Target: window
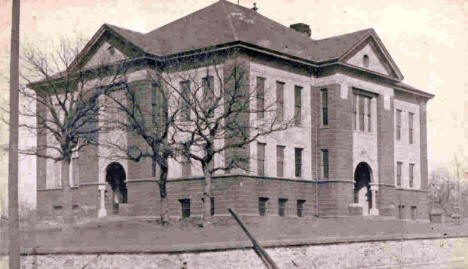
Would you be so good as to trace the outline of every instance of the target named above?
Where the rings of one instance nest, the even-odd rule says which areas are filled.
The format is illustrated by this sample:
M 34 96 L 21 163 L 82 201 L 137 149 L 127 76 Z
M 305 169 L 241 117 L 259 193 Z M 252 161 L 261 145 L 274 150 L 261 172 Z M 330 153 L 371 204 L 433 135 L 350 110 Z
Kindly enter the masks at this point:
M 409 164 L 409 187 L 412 188 L 414 184 L 414 170 L 415 164 Z
M 358 102 L 359 106 L 359 130 L 361 131 L 365 131 L 365 99 L 363 96 L 359 96 Z
M 414 117 L 414 113 L 409 112 L 408 124 L 409 126 L 408 125 L 409 131 L 409 144 L 413 144 L 413 134 L 414 132 L 413 127 Z
M 326 179 L 329 178 L 329 153 L 328 149 L 323 149 L 321 150 L 322 154 L 322 178 Z
M 304 203 L 307 201 L 305 200 L 300 199 L 298 200 L 297 201 L 297 216 L 299 217 L 303 217 L 304 215 L 303 209 L 304 207 Z
M 184 158 L 182 162 L 182 176 L 185 177 L 191 176 L 192 172 L 191 171 L 191 162 L 189 158 L 187 157 L 182 157 Z
M 411 218 L 412 220 L 416 220 L 417 218 L 417 206 L 411 206 Z
M 403 205 L 399 205 L 398 207 L 399 219 L 404 219 L 405 217 L 405 211 L 404 213 L 405 209 L 405 206 Z
M 354 130 L 358 130 L 358 126 L 357 122 L 358 120 L 357 115 L 357 107 L 359 96 L 358 94 L 354 94 L 353 99 L 353 128 Z
M 363 56 L 363 66 L 367 68 L 368 66 L 369 68 L 369 57 L 367 54 Z
M 372 120 L 371 116 L 372 108 L 372 99 L 370 98 L 366 98 L 367 106 L 367 130 L 368 132 L 372 132 Z
M 283 177 L 284 175 L 284 154 L 285 146 L 277 146 L 277 177 Z
M 205 110 L 207 110 L 211 109 L 211 111 L 204 111 L 208 118 L 209 117 L 213 117 L 214 113 L 214 110 L 212 106 L 213 104 L 214 98 L 213 77 L 214 76 L 208 76 L 202 79 L 203 97 L 203 102 Z
M 303 149 L 301 148 L 295 148 L 295 176 L 298 177 L 302 177 L 302 153 Z
M 210 197 L 211 204 L 210 215 L 213 216 L 214 216 L 215 212 L 215 201 L 214 197 Z M 204 204 L 204 202 L 205 200 L 203 196 L 201 199 Z
M 257 118 L 262 119 L 264 118 L 264 114 L 265 106 L 264 108 L 265 102 L 265 95 L 264 91 L 265 83 L 265 78 L 259 77 L 257 77 L 256 84 L 257 113 Z
M 259 205 L 258 203 L 259 209 L 259 215 L 261 216 L 265 216 L 267 212 L 267 201 L 270 199 L 265 197 L 260 197 L 259 200 Z
M 401 122 L 402 110 L 397 110 L 396 117 L 396 140 L 400 140 L 401 138 Z
M 283 82 L 277 81 L 276 84 L 276 94 L 277 102 L 276 100 L 277 110 L 277 120 L 279 121 L 283 121 L 284 117 L 284 87 L 285 83 Z
M 78 186 L 79 184 L 79 158 L 77 157 L 73 157 L 71 163 L 72 164 L 71 166 L 72 174 L 70 186 Z
M 180 104 L 181 118 L 183 120 L 188 121 L 191 119 L 190 102 L 191 104 L 190 87 L 190 81 L 186 80 L 188 81 L 184 81 L 180 82 L 181 94 L 181 99 L 179 103 Z
M 181 203 L 182 216 L 183 218 L 187 218 L 190 217 L 191 213 L 190 204 L 190 199 L 179 199 L 180 205 Z
M 298 86 L 295 86 L 295 92 L 294 90 L 295 98 L 295 113 L 294 111 L 295 119 L 295 125 L 297 126 L 301 124 L 301 120 L 302 104 L 301 98 L 302 92 L 302 87 Z
M 321 89 L 321 98 L 322 116 L 322 126 L 327 126 L 328 124 L 328 90 L 326 89 Z
M 278 201 L 278 215 L 284 217 L 285 215 L 286 207 L 286 203 L 288 199 L 284 198 L 279 198 Z
M 401 186 L 401 182 L 402 170 L 402 162 L 397 162 L 397 176 L 396 174 L 397 179 L 396 186 Z
M 257 171 L 259 176 L 264 176 L 265 174 L 265 152 L 266 144 L 264 143 L 257 143 Z

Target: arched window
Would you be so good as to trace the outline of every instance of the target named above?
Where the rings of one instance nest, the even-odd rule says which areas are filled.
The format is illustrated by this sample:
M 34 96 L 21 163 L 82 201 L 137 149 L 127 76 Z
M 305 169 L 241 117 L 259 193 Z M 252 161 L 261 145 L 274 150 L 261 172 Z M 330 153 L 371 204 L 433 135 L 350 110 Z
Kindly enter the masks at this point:
M 369 67 L 369 57 L 367 54 L 363 56 L 363 63 L 364 67 Z

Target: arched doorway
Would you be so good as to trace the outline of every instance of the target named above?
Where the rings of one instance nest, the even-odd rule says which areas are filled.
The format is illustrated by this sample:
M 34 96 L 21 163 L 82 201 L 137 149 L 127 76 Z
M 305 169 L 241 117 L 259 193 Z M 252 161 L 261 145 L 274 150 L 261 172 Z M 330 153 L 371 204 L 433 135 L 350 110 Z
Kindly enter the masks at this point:
M 370 188 L 370 184 L 372 180 L 372 171 L 369 165 L 364 162 L 362 162 L 357 165 L 354 175 L 354 182 L 355 180 L 354 189 L 354 203 L 359 203 L 362 207 L 363 211 L 363 215 L 368 215 L 372 206 L 372 193 Z
M 113 162 L 107 166 L 106 171 L 106 181 L 110 186 L 112 190 L 112 210 L 113 214 L 117 214 L 119 209 L 119 204 L 123 203 L 127 203 L 127 189 L 125 181 L 126 180 L 126 176 L 124 168 L 118 162 Z

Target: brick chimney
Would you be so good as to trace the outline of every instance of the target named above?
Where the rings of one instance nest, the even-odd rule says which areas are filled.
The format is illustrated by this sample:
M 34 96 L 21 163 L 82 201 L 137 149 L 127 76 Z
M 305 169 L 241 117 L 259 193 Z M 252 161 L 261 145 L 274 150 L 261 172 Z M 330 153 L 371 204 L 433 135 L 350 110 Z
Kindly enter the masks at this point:
M 309 25 L 307 24 L 301 23 L 298 23 L 290 25 L 290 28 L 303 34 L 308 35 L 306 36 L 311 37 L 311 30 Z

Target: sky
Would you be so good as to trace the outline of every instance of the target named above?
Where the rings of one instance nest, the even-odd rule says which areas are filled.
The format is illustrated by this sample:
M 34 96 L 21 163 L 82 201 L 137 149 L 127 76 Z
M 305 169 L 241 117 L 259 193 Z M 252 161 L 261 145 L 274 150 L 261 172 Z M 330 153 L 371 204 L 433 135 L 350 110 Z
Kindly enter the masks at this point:
M 453 161 L 455 153 L 468 169 L 468 0 L 361 0 L 357 1 L 339 0 L 239 0 L 241 6 L 252 7 L 255 1 L 261 14 L 286 26 L 299 22 L 309 24 L 312 30 L 312 38 L 319 39 L 372 27 L 377 33 L 390 53 L 405 77 L 404 82 L 437 96 L 430 101 L 427 110 L 428 132 L 428 156 L 431 169 L 442 166 L 453 169 Z M 23 0 L 21 4 L 21 33 L 20 38 L 22 47 L 31 46 L 41 50 L 47 51 L 56 46 L 61 39 L 90 38 L 104 22 L 145 33 L 211 4 L 216 0 L 122 0 L 118 1 L 80 0 Z M 8 83 L 10 34 L 11 28 L 11 0 L 0 0 L 0 107 L 8 107 Z M 35 161 L 29 157 L 21 157 L 20 186 L 20 200 L 31 205 L 35 204 Z M 6 194 L 7 178 L 7 151 L 0 154 L 0 197 Z M 8 127 L 0 121 L 0 146 L 8 143 Z M 20 143 L 30 143 L 32 139 L 23 133 Z M 6 113 L 0 112 L 4 118 Z M 237 0 L 230 0 L 236 4 Z

